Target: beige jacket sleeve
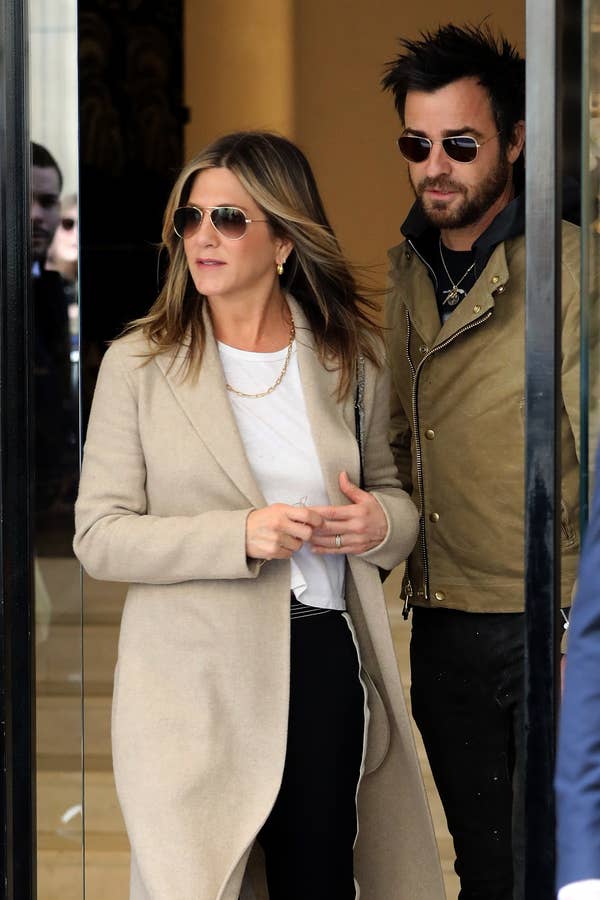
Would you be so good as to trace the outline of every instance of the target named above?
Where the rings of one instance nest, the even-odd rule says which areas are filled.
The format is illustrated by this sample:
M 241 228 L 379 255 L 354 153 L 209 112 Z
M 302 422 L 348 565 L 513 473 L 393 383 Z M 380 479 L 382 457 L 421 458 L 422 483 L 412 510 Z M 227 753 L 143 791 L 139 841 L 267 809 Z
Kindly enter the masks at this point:
M 580 375 L 580 308 L 579 247 L 578 230 L 571 227 L 563 235 L 563 249 L 561 286 L 562 298 L 562 335 L 561 386 L 562 398 L 572 432 L 578 459 L 580 458 L 580 428 L 581 416 Z
M 381 544 L 360 556 L 385 570 L 390 570 L 408 557 L 417 539 L 419 526 L 419 516 L 415 505 L 400 484 L 389 442 L 390 375 L 387 366 L 379 370 L 367 373 L 374 381 L 373 399 L 370 405 L 370 414 L 366 423 L 364 465 L 364 488 L 372 493 L 384 510 L 388 523 L 388 533 Z
M 199 579 L 235 579 L 256 577 L 260 568 L 258 561 L 247 559 L 245 548 L 245 525 L 250 509 L 235 509 L 200 511 L 194 516 L 156 516 L 148 513 L 145 487 L 146 469 L 139 427 L 137 393 L 139 381 L 139 358 L 134 369 L 130 365 L 118 341 L 107 352 L 102 363 L 95 392 L 88 429 L 78 498 L 76 503 L 74 551 L 88 573 L 95 578 L 136 583 L 167 584 Z

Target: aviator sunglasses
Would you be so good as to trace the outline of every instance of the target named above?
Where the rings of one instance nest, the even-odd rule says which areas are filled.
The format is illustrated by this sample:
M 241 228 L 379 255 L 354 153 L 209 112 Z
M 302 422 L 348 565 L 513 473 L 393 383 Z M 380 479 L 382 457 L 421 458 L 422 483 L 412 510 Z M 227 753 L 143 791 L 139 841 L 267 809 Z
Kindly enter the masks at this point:
M 423 136 L 404 134 L 397 139 L 397 144 L 402 155 L 408 162 L 417 163 L 422 163 L 429 157 L 434 144 L 441 144 L 447 156 L 455 162 L 464 163 L 474 162 L 478 154 L 479 148 L 500 134 L 499 132 L 479 143 L 474 137 L 467 135 L 458 135 L 444 138 L 440 141 L 435 141 Z
M 246 233 L 248 224 L 268 221 L 264 219 L 249 219 L 242 209 L 232 206 L 221 206 L 200 208 L 193 206 L 184 206 L 175 210 L 173 221 L 173 226 L 176 233 L 180 238 L 190 238 L 197 232 L 203 221 L 205 213 L 209 213 L 209 217 L 213 226 L 218 233 L 229 240 L 240 240 Z

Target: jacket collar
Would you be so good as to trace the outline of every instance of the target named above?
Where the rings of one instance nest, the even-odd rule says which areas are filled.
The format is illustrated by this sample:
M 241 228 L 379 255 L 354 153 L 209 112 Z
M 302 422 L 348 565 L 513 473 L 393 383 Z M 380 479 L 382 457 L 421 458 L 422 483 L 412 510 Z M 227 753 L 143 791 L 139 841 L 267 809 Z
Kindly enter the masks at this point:
M 190 343 L 186 342 L 173 350 L 155 357 L 153 361 L 161 370 L 168 383 L 174 398 L 190 422 L 198 436 L 231 480 L 247 499 L 250 505 L 257 508 L 266 504 L 249 465 L 227 393 L 223 371 L 206 303 L 203 308 L 203 318 L 206 331 L 206 340 L 201 369 L 197 378 L 185 377 L 185 361 Z M 190 444 L 190 454 L 194 450 Z
M 522 192 L 510 202 L 495 218 L 484 232 L 477 238 L 472 248 L 475 252 L 476 267 L 478 272 L 482 272 L 492 252 L 497 245 L 511 238 L 524 234 L 525 228 L 525 198 Z M 416 200 L 401 228 L 403 235 L 411 241 L 425 259 L 429 257 L 433 245 L 437 246 L 437 237 L 439 232 L 430 225 L 423 212 L 421 202 Z
M 338 372 L 334 362 L 324 365 L 320 363 L 311 327 L 299 303 L 292 296 L 287 296 L 295 323 L 299 369 L 308 419 L 328 494 L 333 505 L 347 502 L 339 487 L 339 472 L 345 469 L 351 481 L 359 485 L 360 467 L 358 449 L 355 437 L 354 397 L 351 391 L 342 403 L 340 417 L 340 405 L 337 398 Z
M 509 279 L 509 273 L 505 243 L 501 243 L 495 247 L 478 279 L 466 298 L 460 303 L 449 318 L 441 325 L 433 284 L 428 272 L 426 260 L 424 265 L 414 265 L 413 256 L 420 256 L 420 251 L 412 241 L 391 249 L 389 255 L 392 267 L 391 273 L 395 298 L 401 301 L 408 311 L 412 322 L 424 345 L 430 349 L 451 337 L 459 331 L 487 314 L 495 305 L 496 293 L 503 293 Z

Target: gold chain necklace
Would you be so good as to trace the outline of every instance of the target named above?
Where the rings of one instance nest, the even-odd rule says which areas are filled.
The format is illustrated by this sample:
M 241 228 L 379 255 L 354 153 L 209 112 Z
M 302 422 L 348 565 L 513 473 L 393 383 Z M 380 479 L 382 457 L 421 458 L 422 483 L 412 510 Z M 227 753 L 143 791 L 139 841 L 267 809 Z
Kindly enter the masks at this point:
M 287 351 L 282 370 L 274 383 L 265 391 L 258 393 L 245 393 L 238 390 L 226 382 L 226 387 L 228 391 L 240 397 L 250 399 L 257 399 L 262 398 L 272 393 L 281 383 L 286 373 L 292 354 L 293 344 L 295 337 L 295 328 L 293 318 L 291 321 Z
M 446 274 L 451 285 L 451 289 L 441 292 L 446 295 L 442 303 L 452 306 L 458 305 L 458 303 L 466 293 L 465 289 L 460 288 L 460 285 L 475 266 L 475 259 L 470 265 L 458 281 L 454 282 L 448 270 L 442 251 L 442 240 L 440 234 L 439 241 L 439 252 L 443 267 Z

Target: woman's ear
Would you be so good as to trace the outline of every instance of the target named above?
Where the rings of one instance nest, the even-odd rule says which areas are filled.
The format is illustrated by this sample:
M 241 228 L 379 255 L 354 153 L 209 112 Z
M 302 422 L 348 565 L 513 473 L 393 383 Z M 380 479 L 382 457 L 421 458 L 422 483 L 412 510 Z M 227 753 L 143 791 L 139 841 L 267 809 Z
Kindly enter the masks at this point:
M 277 258 L 282 260 L 287 260 L 294 247 L 293 241 L 286 237 L 284 238 L 279 238 L 277 242 Z

